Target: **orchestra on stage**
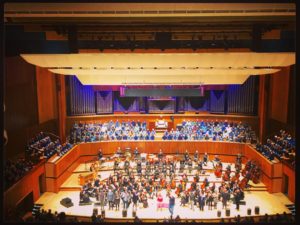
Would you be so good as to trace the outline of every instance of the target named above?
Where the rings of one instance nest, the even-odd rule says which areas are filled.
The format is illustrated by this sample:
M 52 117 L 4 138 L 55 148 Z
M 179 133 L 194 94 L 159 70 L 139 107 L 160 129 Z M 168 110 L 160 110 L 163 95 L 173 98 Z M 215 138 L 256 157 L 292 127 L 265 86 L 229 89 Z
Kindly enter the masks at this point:
M 123 151 L 119 147 L 113 156 L 104 158 L 100 148 L 98 152 L 98 160 L 91 164 L 91 170 L 94 176 L 83 184 L 80 193 L 80 204 L 88 204 L 92 202 L 91 198 L 100 205 L 101 209 L 116 210 L 120 210 L 120 202 L 122 202 L 122 209 L 126 211 L 131 203 L 135 212 L 141 206 L 145 208 L 149 206 L 148 199 L 155 199 L 157 202 L 157 210 L 164 208 L 169 208 L 171 214 L 172 214 L 175 203 L 183 207 L 187 206 L 194 210 L 197 208 L 203 212 L 205 204 L 208 210 L 216 209 L 219 202 L 222 202 L 222 208 L 226 209 L 229 201 L 235 204 L 238 211 L 244 197 L 244 190 L 248 187 L 250 179 L 254 183 L 258 183 L 260 178 L 261 169 L 257 162 L 248 160 L 243 169 L 242 166 L 242 155 L 238 154 L 234 164 L 228 164 L 225 169 L 221 160 L 217 154 L 210 161 L 208 154 L 204 153 L 201 159 L 197 149 L 192 158 L 187 149 L 182 156 L 180 155 L 164 155 L 162 148 L 157 155 L 141 153 L 135 148 L 132 155 L 130 149 Z M 114 162 L 108 179 L 101 180 L 99 173 L 99 167 L 106 162 Z M 215 182 L 211 182 L 208 178 L 210 174 L 214 174 L 219 181 L 217 186 Z M 211 172 L 203 167 L 207 167 L 208 163 L 212 164 Z M 167 201 L 162 194 L 162 190 L 165 190 Z M 201 177 L 204 177 L 203 182 Z

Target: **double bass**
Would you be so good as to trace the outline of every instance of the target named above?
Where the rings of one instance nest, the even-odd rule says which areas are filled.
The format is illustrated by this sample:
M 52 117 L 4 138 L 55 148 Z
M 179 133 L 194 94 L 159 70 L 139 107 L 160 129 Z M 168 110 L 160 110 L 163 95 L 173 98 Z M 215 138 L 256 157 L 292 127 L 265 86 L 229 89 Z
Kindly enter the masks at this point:
M 229 181 L 230 179 L 230 172 L 226 171 L 223 176 L 222 179 L 225 181 Z
M 260 168 L 257 166 L 252 174 L 251 179 L 254 184 L 258 184 L 259 183 L 260 173 Z
M 243 190 L 244 190 L 246 186 L 248 183 L 249 179 L 245 177 L 238 183 L 240 184 L 238 184 L 240 189 Z
M 231 179 L 232 182 L 238 181 L 240 176 L 240 175 L 237 171 L 235 174 Z

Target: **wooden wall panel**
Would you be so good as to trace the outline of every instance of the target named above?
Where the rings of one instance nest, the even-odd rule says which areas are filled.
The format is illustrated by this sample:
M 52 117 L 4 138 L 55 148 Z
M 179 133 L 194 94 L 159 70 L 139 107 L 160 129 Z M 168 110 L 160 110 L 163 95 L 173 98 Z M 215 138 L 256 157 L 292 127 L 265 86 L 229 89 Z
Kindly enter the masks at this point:
M 37 95 L 36 97 L 36 86 L 35 67 L 29 64 L 19 56 L 14 57 L 6 57 L 5 62 L 5 77 L 4 102 L 6 109 L 4 116 L 4 124 L 7 131 L 8 141 L 5 152 L 5 157 L 12 159 L 16 158 L 21 155 L 24 155 L 24 147 L 27 142 L 26 129 L 37 124 L 38 124 Z
M 55 78 L 54 74 L 49 71 L 48 69 L 39 67 L 36 67 L 37 92 L 38 105 L 39 123 L 42 123 L 53 119 L 57 119 L 57 104 L 56 85 Z
M 295 196 L 296 188 L 295 181 L 296 183 L 295 178 L 296 180 L 295 170 L 292 169 L 288 166 L 284 164 L 283 165 L 283 174 L 287 175 L 289 179 L 288 190 L 288 195 L 289 199 L 293 202 L 295 202 Z
M 273 193 L 277 193 L 282 191 L 282 177 L 278 178 L 273 178 L 272 181 L 272 190 L 269 192 Z
M 267 118 L 267 104 L 268 98 L 267 83 L 267 76 L 265 75 L 261 75 L 259 78 L 259 100 L 258 107 L 259 125 L 259 131 L 258 133 L 260 142 L 262 142 L 265 140 L 266 132 L 266 123 L 268 119 Z
M 261 167 L 263 171 L 268 177 L 272 177 L 273 175 L 273 163 L 272 163 L 261 154 L 254 149 L 250 146 L 249 145 L 245 145 L 245 155 L 248 159 L 252 159 L 257 161 Z
M 57 92 L 58 112 L 58 120 L 59 126 L 58 133 L 62 142 L 65 142 L 66 140 L 66 99 L 66 95 L 65 76 L 63 75 L 57 75 L 57 81 L 58 85 Z
M 45 161 L 44 160 L 35 166 L 35 168 L 31 171 L 24 177 L 7 190 L 4 193 L 4 210 L 5 214 L 3 215 L 9 215 L 6 213 L 10 210 L 13 210 L 20 201 L 26 196 L 30 193 L 33 192 L 33 201 L 37 201 L 40 196 L 39 180 L 39 176 L 45 173 L 45 169 L 44 165 Z
M 277 120 L 283 123 L 287 123 L 288 108 L 289 90 L 290 71 L 290 67 L 285 67 L 287 68 L 284 68 L 280 71 L 272 75 L 271 76 L 270 84 L 271 92 L 270 98 L 271 103 L 270 116 L 271 119 Z
M 281 163 L 276 163 L 275 165 L 274 163 L 273 170 L 273 177 L 282 177 L 283 168 L 283 164 Z

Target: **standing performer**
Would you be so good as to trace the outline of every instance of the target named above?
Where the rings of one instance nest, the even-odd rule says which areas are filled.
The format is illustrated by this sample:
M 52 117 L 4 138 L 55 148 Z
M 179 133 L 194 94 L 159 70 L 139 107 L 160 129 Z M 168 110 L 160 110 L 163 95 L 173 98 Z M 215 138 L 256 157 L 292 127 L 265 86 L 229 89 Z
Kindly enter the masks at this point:
M 98 151 L 98 159 L 100 162 L 103 156 L 102 150 L 100 148 Z
M 194 160 L 196 163 L 199 159 L 198 150 L 196 150 L 194 154 Z
M 242 196 L 242 194 L 239 188 L 237 188 L 234 193 L 234 198 L 236 206 L 236 208 L 239 212 L 240 201 Z
M 205 151 L 205 153 L 203 157 L 203 163 L 206 167 L 207 165 L 208 159 L 208 155 Z
M 230 198 L 230 192 L 229 194 L 226 188 L 225 187 L 223 193 L 221 193 L 222 201 L 223 205 L 222 208 L 224 209 L 225 208 L 226 210 L 227 206 L 227 202 Z
M 175 204 L 175 197 L 172 195 L 170 195 L 169 200 L 169 209 L 171 216 L 172 219 L 173 217 L 174 210 Z
M 205 196 L 203 191 L 202 191 L 198 198 L 198 200 L 200 211 L 204 211 L 205 200 Z

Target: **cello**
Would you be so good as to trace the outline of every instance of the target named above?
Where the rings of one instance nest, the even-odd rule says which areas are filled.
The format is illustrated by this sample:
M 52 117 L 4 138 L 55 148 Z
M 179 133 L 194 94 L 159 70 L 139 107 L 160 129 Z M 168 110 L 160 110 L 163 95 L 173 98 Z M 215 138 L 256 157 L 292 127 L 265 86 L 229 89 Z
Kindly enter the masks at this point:
M 249 179 L 245 177 L 239 182 L 239 186 L 241 190 L 244 190 L 246 186 L 248 183 Z
M 222 175 L 222 168 L 219 164 L 216 168 L 214 173 L 217 178 L 220 178 Z
M 226 171 L 223 176 L 222 179 L 225 181 L 229 181 L 230 179 L 230 172 Z

